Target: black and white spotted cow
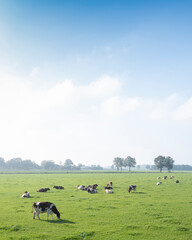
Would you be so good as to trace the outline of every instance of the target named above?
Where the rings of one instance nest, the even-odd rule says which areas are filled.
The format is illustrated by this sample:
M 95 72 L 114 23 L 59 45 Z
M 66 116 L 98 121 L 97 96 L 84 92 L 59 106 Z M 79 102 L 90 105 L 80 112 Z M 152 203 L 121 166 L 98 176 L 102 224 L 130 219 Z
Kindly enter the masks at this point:
M 34 208 L 34 214 L 33 219 L 35 219 L 35 215 L 37 215 L 38 219 L 40 220 L 39 214 L 42 213 L 48 212 L 47 213 L 47 221 L 50 214 L 51 216 L 52 214 L 52 220 L 53 218 L 53 214 L 55 214 L 59 220 L 60 218 L 60 214 L 55 205 L 56 204 L 54 204 L 50 202 L 37 202 L 33 204 L 32 209 Z
M 128 192 L 132 192 L 130 191 L 132 190 L 136 191 L 136 185 L 130 185 L 128 189 Z

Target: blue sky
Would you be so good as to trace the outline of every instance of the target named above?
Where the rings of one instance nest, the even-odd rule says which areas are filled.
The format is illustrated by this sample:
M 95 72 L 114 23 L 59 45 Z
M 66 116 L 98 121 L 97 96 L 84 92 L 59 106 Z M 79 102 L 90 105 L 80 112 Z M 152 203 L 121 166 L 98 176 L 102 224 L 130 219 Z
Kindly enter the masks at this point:
M 191 64 L 192 60 L 192 18 L 191 14 L 192 6 L 192 1 L 125 1 L 109 0 L 103 1 L 87 0 L 55 1 L 51 0 L 27 1 L 22 0 L 14 1 L 0 1 L 0 75 L 1 111 L 4 118 L 0 120 L 1 140 L 2 150 L 1 155 L 7 160 L 14 157 L 20 157 L 38 162 L 46 160 L 64 161 L 67 157 L 76 163 L 111 165 L 114 157 L 126 157 L 130 155 L 135 158 L 138 164 L 153 163 L 154 158 L 159 155 L 172 156 L 176 163 L 191 164 L 190 134 L 192 130 L 191 122 L 192 114 L 191 78 L 192 74 Z

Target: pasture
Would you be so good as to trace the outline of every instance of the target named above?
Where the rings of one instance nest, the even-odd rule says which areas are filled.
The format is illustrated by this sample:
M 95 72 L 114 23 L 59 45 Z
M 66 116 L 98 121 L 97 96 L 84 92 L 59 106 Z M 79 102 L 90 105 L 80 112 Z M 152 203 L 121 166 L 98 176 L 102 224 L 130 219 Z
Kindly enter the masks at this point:
M 95 173 L 81 174 L 77 173 L 65 174 L 0 174 L 0 197 L 1 201 L 0 234 L 0 239 L 65 239 L 73 239 L 124 240 L 141 239 L 152 240 L 156 239 L 167 240 L 181 239 L 192 240 L 192 173 L 179 173 Z M 41 201 L 49 201 L 54 203 L 61 214 L 61 220 L 58 220 L 55 215 L 53 221 L 50 215 L 48 222 L 46 213 L 40 215 L 41 220 L 33 219 L 32 204 Z M 78 184 L 88 185 L 98 183 L 98 192 L 95 194 L 90 194 L 85 191 L 76 189 Z M 112 181 L 114 194 L 105 194 L 104 189 L 108 181 Z M 134 192 L 128 193 L 128 186 L 132 184 L 136 184 L 138 189 Z M 51 191 L 45 192 L 36 192 L 36 188 L 49 187 Z M 21 198 L 21 196 L 26 190 L 30 192 L 31 198 Z M 54 185 L 62 185 L 65 189 L 58 190 L 53 188 Z M 158 176 L 163 177 L 165 174 L 169 177 L 165 180 L 161 179 L 157 180 Z M 158 181 L 162 181 L 162 185 L 156 186 Z M 173 180 L 168 178 L 172 175 L 176 176 Z M 181 183 L 174 183 L 178 178 Z

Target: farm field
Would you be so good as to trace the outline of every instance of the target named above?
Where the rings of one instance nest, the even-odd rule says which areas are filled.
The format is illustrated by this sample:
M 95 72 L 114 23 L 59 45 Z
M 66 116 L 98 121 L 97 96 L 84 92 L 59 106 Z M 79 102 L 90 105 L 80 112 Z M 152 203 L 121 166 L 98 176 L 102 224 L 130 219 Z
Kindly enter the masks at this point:
M 59 174 L 0 174 L 0 198 L 1 206 L 0 229 L 0 239 L 71 239 L 118 240 L 149 239 L 174 240 L 192 240 L 192 173 L 182 173 L 176 172 L 174 173 L 91 173 L 83 174 L 79 173 Z M 49 201 L 55 204 L 61 215 L 61 219 L 59 221 L 54 214 L 53 221 L 50 215 L 48 222 L 46 213 L 40 215 L 41 220 L 33 219 L 32 204 L 41 201 Z M 90 194 L 85 191 L 77 190 L 77 185 L 86 185 L 98 183 L 98 192 L 95 194 Z M 105 194 L 104 189 L 108 181 L 112 181 L 114 194 Z M 137 190 L 128 194 L 128 186 L 132 184 L 137 185 Z M 45 192 L 36 192 L 36 188 L 49 187 L 51 191 Z M 26 190 L 30 192 L 31 198 L 21 198 L 21 196 Z M 58 190 L 53 188 L 54 185 L 60 185 L 64 186 L 65 190 Z M 161 179 L 157 180 L 158 176 L 163 177 L 165 174 L 169 177 L 165 180 Z M 155 184 L 160 181 L 163 183 L 158 186 Z M 168 179 L 172 175 L 176 177 L 173 179 Z M 174 183 L 178 179 L 180 183 Z

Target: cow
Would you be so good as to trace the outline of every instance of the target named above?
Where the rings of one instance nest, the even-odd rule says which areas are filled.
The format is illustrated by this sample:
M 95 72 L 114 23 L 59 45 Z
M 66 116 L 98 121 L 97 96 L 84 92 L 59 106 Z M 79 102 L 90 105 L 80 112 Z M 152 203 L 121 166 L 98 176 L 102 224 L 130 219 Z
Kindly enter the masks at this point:
M 23 195 L 22 194 L 21 198 L 29 198 L 30 196 L 29 192 L 25 191 Z
M 167 179 L 167 176 L 165 176 L 161 179 Z
M 88 188 L 91 188 L 96 189 L 98 186 L 98 184 L 94 184 L 92 185 L 88 185 Z
M 88 187 L 87 192 L 92 194 L 97 192 L 97 190 L 93 188 L 89 188 Z
M 81 190 L 87 190 L 87 187 L 83 185 L 78 185 L 77 188 Z
M 135 191 L 136 189 L 136 185 L 130 185 L 128 189 L 128 192 L 132 192 L 130 191 L 133 190 Z
M 104 189 L 109 189 L 107 190 L 112 189 L 114 189 L 110 186 L 105 186 Z
M 36 190 L 38 191 L 36 192 L 46 192 L 51 189 L 47 188 L 41 188 Z
M 163 182 L 160 182 L 156 183 L 156 185 L 161 185 L 162 183 Z
M 170 179 L 173 179 L 174 177 L 175 176 L 171 176 Z
M 109 194 L 114 193 L 113 190 L 109 189 L 105 189 L 105 192 Z
M 111 186 L 112 188 L 112 182 L 110 180 L 107 185 L 107 186 Z
M 48 212 L 47 213 L 47 221 L 50 214 L 51 216 L 52 214 L 52 220 L 53 218 L 53 213 L 58 217 L 56 218 L 60 219 L 60 214 L 55 205 L 56 204 L 54 204 L 50 202 L 37 202 L 32 205 L 32 212 L 34 208 L 34 214 L 33 219 L 35 219 L 35 215 L 37 215 L 38 219 L 40 220 L 39 214 L 42 213 Z
M 179 179 L 178 181 L 177 179 L 175 183 L 179 183 Z
M 59 189 L 64 189 L 64 187 L 62 186 L 55 186 L 52 188 Z
M 157 179 L 160 179 L 160 177 L 157 177 Z

